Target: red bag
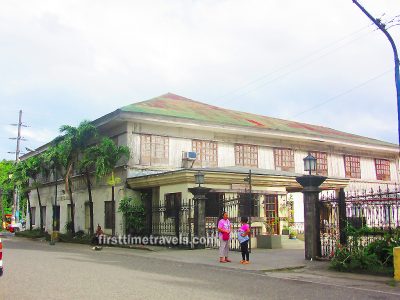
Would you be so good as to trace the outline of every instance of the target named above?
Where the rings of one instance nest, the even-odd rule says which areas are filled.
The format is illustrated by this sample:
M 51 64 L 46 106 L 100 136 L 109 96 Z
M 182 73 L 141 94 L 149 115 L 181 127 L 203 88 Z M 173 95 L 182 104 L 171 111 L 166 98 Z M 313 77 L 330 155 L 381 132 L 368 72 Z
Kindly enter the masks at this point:
M 223 232 L 222 235 L 222 240 L 226 241 L 229 240 L 230 234 L 225 232 Z

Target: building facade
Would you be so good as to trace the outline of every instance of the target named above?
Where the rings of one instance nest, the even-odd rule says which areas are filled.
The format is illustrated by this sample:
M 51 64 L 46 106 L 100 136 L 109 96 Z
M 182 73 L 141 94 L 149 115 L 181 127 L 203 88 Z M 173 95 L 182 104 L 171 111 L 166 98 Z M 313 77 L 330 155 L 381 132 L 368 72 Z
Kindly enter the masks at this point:
M 93 121 L 101 133 L 113 139 L 116 144 L 129 146 L 131 153 L 131 158 L 116 168 L 117 176 L 123 180 L 115 189 L 116 202 L 129 195 L 145 202 L 149 232 L 157 235 L 160 224 L 168 224 L 172 235 L 179 227 L 173 214 L 173 206 L 182 205 L 183 201 L 192 197 L 187 188 L 194 187 L 194 174 L 200 170 L 205 174 L 205 186 L 211 188 L 207 201 L 206 214 L 213 221 L 224 207 L 220 203 L 228 203 L 230 199 L 235 199 L 237 205 L 232 215 L 251 214 L 255 219 L 254 227 L 260 232 L 267 231 L 267 221 L 273 225 L 275 233 L 280 234 L 287 222 L 303 222 L 302 194 L 295 177 L 304 174 L 303 158 L 309 153 L 318 159 L 316 174 L 326 176 L 328 180 L 321 186 L 325 190 L 337 191 L 341 187 L 348 191 L 395 186 L 399 180 L 399 166 L 398 145 L 346 133 L 327 128 L 219 108 L 172 94 L 167 94 L 150 100 L 129 105 Z M 99 224 L 110 234 L 110 209 L 111 189 L 106 179 L 96 183 L 93 190 L 94 208 L 94 225 Z M 77 175 L 72 183 L 76 208 L 75 229 L 87 231 L 89 224 L 88 197 L 83 178 Z M 41 186 L 42 209 L 46 217 L 46 229 L 51 231 L 55 183 L 50 180 Z M 68 196 L 62 183 L 58 183 L 58 199 L 60 222 L 60 231 L 64 230 L 69 217 Z M 248 177 L 250 169 L 252 176 L 252 194 L 255 204 L 251 211 L 240 211 L 240 205 L 248 200 L 249 186 L 244 179 Z M 31 191 L 34 224 L 39 225 L 39 211 L 36 192 Z M 123 216 L 116 210 L 116 234 L 125 233 Z M 282 210 L 289 202 L 290 218 Z M 188 215 L 183 217 L 190 220 L 192 216 Z

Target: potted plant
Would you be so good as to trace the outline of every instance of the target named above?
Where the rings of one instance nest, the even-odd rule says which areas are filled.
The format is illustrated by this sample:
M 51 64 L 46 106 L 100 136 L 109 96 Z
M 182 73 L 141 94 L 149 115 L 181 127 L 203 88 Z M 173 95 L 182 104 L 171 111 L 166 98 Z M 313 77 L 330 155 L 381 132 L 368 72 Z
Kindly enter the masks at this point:
M 289 239 L 296 239 L 297 237 L 297 230 L 293 228 L 290 228 L 289 231 Z
M 276 234 L 275 233 L 275 226 L 277 222 L 278 221 L 273 218 L 264 223 L 266 230 L 265 234 L 259 235 L 257 237 L 257 248 L 261 248 L 272 249 L 282 248 L 281 240 L 281 236 Z
M 290 227 L 288 225 L 284 225 L 282 231 L 282 235 L 289 235 L 290 231 Z

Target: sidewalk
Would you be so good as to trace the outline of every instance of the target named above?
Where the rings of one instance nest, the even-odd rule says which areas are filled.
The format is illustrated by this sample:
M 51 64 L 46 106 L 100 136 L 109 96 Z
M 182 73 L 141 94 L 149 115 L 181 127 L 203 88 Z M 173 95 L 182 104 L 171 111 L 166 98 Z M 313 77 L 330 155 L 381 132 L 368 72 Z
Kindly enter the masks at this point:
M 141 255 L 155 259 L 165 260 L 196 265 L 210 266 L 221 269 L 249 272 L 254 273 L 268 277 L 280 278 L 288 280 L 317 283 L 329 286 L 338 286 L 350 289 L 358 289 L 378 291 L 382 291 L 382 293 L 392 293 L 400 296 L 400 284 L 396 282 L 390 277 L 338 272 L 329 269 L 329 262 L 325 261 L 309 261 L 304 259 L 304 243 L 300 241 L 294 242 L 284 243 L 282 249 L 253 249 L 250 258 L 251 263 L 248 265 L 243 265 L 239 263 L 241 259 L 241 253 L 236 251 L 230 251 L 229 258 L 233 261 L 230 263 L 219 263 L 218 249 L 185 250 L 175 249 L 170 249 L 163 247 L 146 247 L 149 251 L 135 251 L 135 255 Z M 106 247 L 105 251 L 114 251 Z

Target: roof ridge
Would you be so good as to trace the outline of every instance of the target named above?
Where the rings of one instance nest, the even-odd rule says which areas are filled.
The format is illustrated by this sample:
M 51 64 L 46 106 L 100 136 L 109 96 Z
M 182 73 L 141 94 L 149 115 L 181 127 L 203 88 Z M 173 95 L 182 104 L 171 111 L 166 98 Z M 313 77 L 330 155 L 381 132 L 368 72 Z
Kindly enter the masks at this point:
M 125 106 L 120 109 L 123 111 L 138 112 L 142 113 L 189 119 L 201 121 L 259 128 L 297 134 L 305 134 L 311 136 L 329 137 L 344 140 L 356 140 L 371 144 L 381 144 L 397 146 L 389 142 L 342 131 L 328 127 L 262 115 L 253 113 L 229 109 L 198 101 L 169 92 L 167 93 L 150 99 Z

